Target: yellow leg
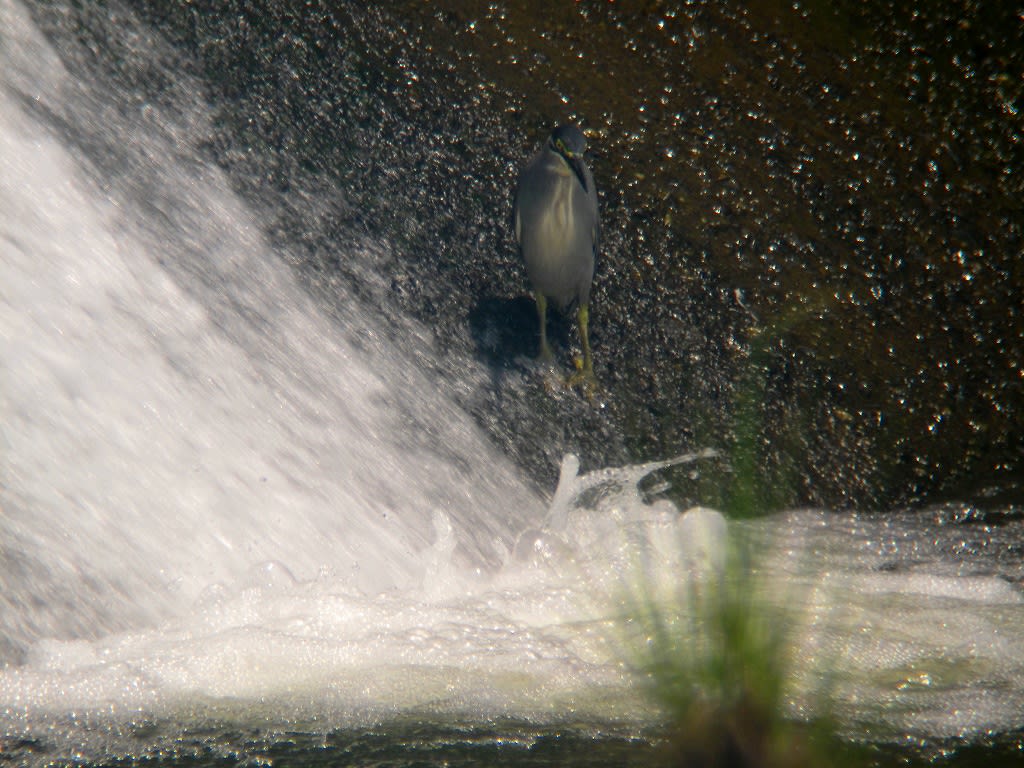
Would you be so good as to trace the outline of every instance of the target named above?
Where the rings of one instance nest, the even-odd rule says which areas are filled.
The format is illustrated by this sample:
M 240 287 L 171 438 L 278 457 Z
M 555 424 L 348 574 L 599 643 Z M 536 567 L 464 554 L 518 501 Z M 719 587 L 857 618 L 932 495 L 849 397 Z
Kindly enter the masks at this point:
M 577 361 L 577 372 L 570 377 L 569 381 L 570 385 L 580 384 L 590 397 L 597 387 L 598 382 L 593 369 L 588 330 L 589 320 L 589 305 L 581 304 L 577 312 L 577 319 L 580 337 L 583 350 L 583 358 L 582 362 Z
M 581 304 L 578 309 L 577 316 L 578 326 L 583 352 L 583 366 L 582 371 L 584 375 L 590 378 L 594 378 L 588 332 L 589 316 L 589 306 L 586 304 Z
M 547 302 L 546 297 L 540 293 L 536 293 L 535 297 L 538 315 L 540 332 L 540 349 L 538 357 L 542 361 L 547 362 L 553 360 L 553 355 L 547 341 L 546 326 Z

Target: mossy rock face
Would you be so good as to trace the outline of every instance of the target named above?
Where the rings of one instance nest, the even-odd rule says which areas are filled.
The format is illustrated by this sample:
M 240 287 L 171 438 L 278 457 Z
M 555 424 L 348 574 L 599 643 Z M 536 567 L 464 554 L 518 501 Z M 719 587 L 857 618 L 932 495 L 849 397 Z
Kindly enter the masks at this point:
M 264 218 L 266 229 L 328 307 L 354 299 L 385 320 L 382 335 L 408 345 L 408 317 L 426 329 L 426 352 L 410 344 L 410 359 L 435 373 L 496 441 L 546 489 L 553 487 L 560 454 L 574 450 L 588 468 L 716 446 L 733 456 L 698 477 L 672 476 L 679 501 L 765 509 L 799 503 L 872 508 L 953 497 L 1020 502 L 1024 432 L 1024 210 L 1024 142 L 1019 141 L 1024 55 L 998 5 L 936 6 L 925 13 L 889 3 L 712 3 L 677 9 L 670 4 L 521 4 L 507 8 L 451 0 L 367 9 L 356 3 L 168 3 L 149 0 L 138 11 L 172 40 L 208 89 L 217 120 L 207 148 Z M 603 240 L 592 300 L 591 335 L 602 392 L 593 400 L 560 390 L 528 362 L 535 339 L 525 277 L 510 231 L 511 192 L 517 170 L 554 124 L 570 118 L 588 131 L 603 216 Z M 565 374 L 577 343 L 572 322 L 558 320 L 552 337 Z M 77 21 L 89 36 L 87 7 Z

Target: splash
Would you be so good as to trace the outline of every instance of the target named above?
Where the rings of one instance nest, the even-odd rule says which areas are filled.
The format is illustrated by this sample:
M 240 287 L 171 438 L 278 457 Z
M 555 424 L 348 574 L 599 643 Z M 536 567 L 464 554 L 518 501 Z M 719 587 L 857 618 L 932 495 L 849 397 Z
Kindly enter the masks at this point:
M 304 293 L 218 170 L 200 161 L 195 144 L 204 133 L 199 87 L 182 79 L 183 105 L 111 110 L 111 96 L 71 77 L 18 3 L 4 2 L 0 103 L 0 418 L 2 432 L 0 654 L 16 661 L 36 638 L 84 639 L 150 626 L 188 610 L 197 597 L 216 584 L 234 585 L 260 563 L 274 560 L 305 581 L 327 571 L 369 593 L 419 580 L 439 510 L 452 521 L 455 557 L 471 568 L 494 569 L 506 558 L 518 522 L 538 517 L 543 507 L 508 462 L 481 438 L 474 424 L 396 349 L 352 341 L 375 334 L 371 321 L 348 301 L 346 326 L 333 321 Z M 103 146 L 102 168 L 91 150 L 95 143 Z

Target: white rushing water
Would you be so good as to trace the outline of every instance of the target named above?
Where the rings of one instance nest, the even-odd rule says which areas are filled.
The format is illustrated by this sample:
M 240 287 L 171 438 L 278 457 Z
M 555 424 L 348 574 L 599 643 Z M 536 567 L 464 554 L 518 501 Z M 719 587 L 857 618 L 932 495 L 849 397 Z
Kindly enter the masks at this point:
M 714 561 L 726 524 L 715 512 L 644 503 L 635 486 L 653 467 L 623 468 L 578 478 L 570 461 L 553 503 L 547 505 L 436 386 L 378 336 L 372 320 L 349 305 L 342 328 L 303 293 L 218 169 L 203 162 L 194 145 L 205 130 L 200 98 L 156 107 L 76 81 L 15 0 L 0 0 L 0 662 L 0 740 L 45 734 L 103 753 L 119 725 L 155 718 L 183 722 L 214 716 L 314 728 L 355 726 L 399 714 L 643 722 L 653 716 L 615 651 L 617 599 L 636 564 L 653 560 L 667 583 L 679 584 Z M 833 519 L 810 511 L 760 524 L 777 534 L 764 566 L 766 584 L 792 585 L 808 599 L 805 624 L 796 634 L 804 657 L 841 669 L 837 690 L 854 716 L 937 736 L 1013 728 L 1024 706 L 1024 606 L 1019 589 L 994 575 L 973 575 L 936 557 L 908 524 Z M 886 571 L 899 547 L 929 550 L 921 567 Z M 109 167 L 86 160 L 77 148 L 98 138 L 107 144 Z M 814 688 L 810 663 L 798 687 Z
M 59 589 L 65 577 L 89 580 L 97 594 L 77 597 L 96 617 L 123 600 L 150 620 L 192 602 L 203 589 L 273 558 L 305 580 L 327 568 L 361 588 L 380 589 L 419 578 L 416 554 L 434 540 L 433 514 L 443 512 L 460 528 L 460 554 L 475 565 L 498 563 L 511 535 L 494 523 L 493 507 L 501 503 L 513 527 L 541 510 L 505 460 L 481 440 L 468 420 L 396 352 L 358 353 L 313 305 L 263 242 L 258 227 L 216 170 L 195 161 L 188 133 L 202 131 L 200 114 L 168 123 L 149 105 L 126 118 L 67 75 L 18 7 L 5 3 L 2 125 L 2 299 L 5 540 L 31 570 L 41 552 L 56 558 L 34 576 Z M 109 194 L 96 170 L 77 161 L 73 143 L 88 138 L 80 123 L 108 120 L 98 138 L 124 150 L 118 171 L 132 177 Z M 40 616 L 57 630 L 62 617 Z M 370 325 L 353 331 L 373 335 Z

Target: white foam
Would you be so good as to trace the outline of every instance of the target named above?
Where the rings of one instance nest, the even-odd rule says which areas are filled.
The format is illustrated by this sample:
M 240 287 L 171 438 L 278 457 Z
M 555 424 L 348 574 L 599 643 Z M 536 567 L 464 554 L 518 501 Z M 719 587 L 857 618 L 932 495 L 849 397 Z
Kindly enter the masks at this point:
M 1024 599 L 1019 590 L 1008 582 L 990 577 L 948 576 L 925 573 L 889 574 L 881 573 L 862 576 L 859 580 L 858 589 L 865 594 L 907 596 L 912 599 L 931 598 L 948 598 L 975 603 L 987 603 L 1013 605 L 1024 605 Z
M 150 631 L 113 634 L 96 641 L 37 641 L 26 664 L 0 673 L 0 703 L 7 709 L 7 729 L 28 731 L 67 712 L 97 713 L 106 718 L 162 717 L 185 722 L 215 707 L 249 713 L 267 706 L 273 723 L 317 722 L 319 727 L 341 727 L 412 711 L 438 716 L 448 713 L 485 719 L 499 717 L 644 722 L 652 716 L 650 705 L 634 689 L 608 621 L 622 611 L 623 571 L 663 550 L 678 564 L 679 533 L 721 525 L 721 515 L 705 509 L 681 517 L 667 504 L 652 510 L 627 483 L 643 476 L 628 467 L 618 477 L 606 470 L 599 477 L 623 483 L 620 490 L 603 498 L 615 509 L 615 527 L 600 522 L 608 507 L 569 509 L 564 558 L 548 560 L 513 560 L 487 580 L 459 568 L 427 569 L 418 586 L 369 595 L 330 575 L 297 581 L 277 563 L 263 563 L 233 589 L 212 590 L 187 614 Z M 435 555 L 451 550 L 442 529 Z M 596 476 L 583 477 L 582 485 L 592 484 Z

